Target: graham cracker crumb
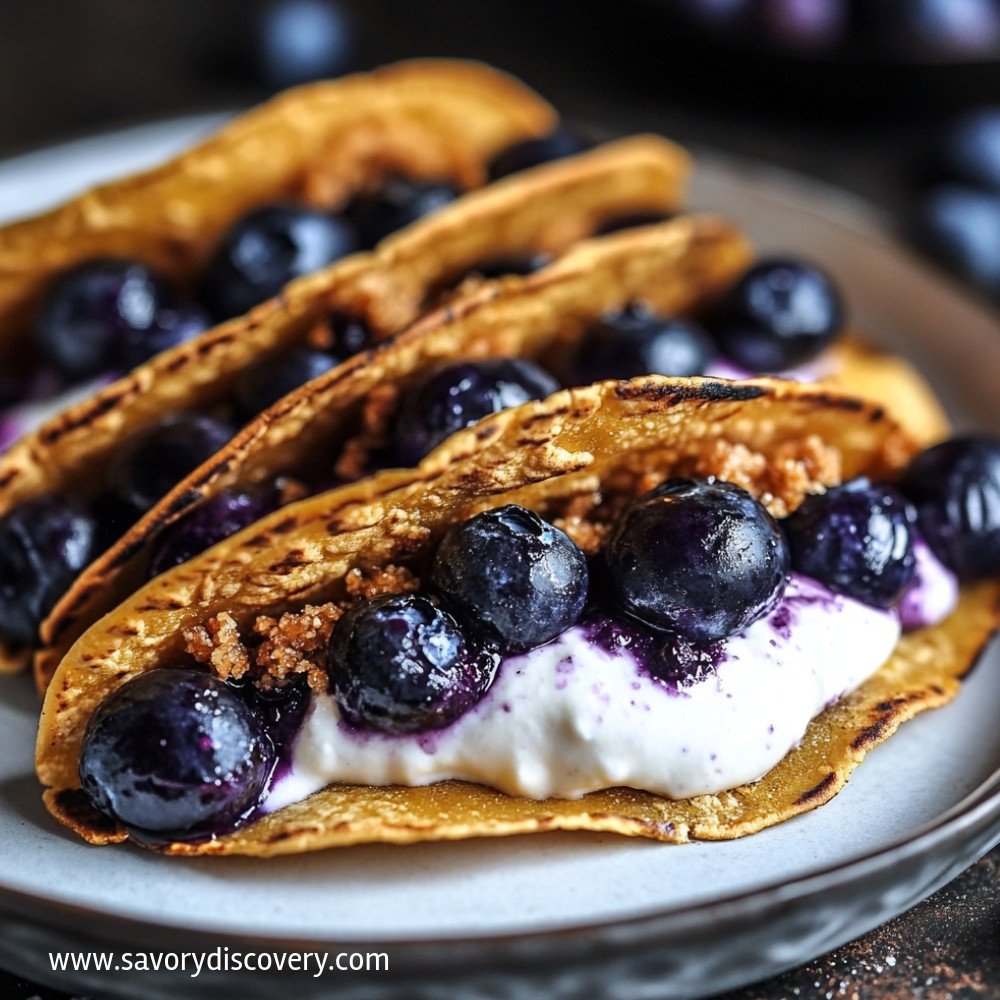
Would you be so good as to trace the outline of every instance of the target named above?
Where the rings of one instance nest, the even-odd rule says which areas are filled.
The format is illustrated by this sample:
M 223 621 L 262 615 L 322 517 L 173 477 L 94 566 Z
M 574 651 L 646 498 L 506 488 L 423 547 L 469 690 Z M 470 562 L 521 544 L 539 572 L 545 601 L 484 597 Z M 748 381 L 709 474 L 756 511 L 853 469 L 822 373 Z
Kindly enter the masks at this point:
M 228 612 L 222 612 L 207 622 L 206 626 L 199 626 L 183 630 L 183 634 L 186 644 L 186 651 L 198 661 L 211 667 L 216 676 L 224 680 L 242 678 L 251 666 L 248 651 L 242 641 L 237 623 Z
M 419 589 L 419 580 L 411 571 L 401 566 L 390 564 L 384 567 L 368 568 L 364 569 L 356 567 L 349 571 L 345 578 L 345 586 L 348 594 L 352 599 L 372 598 L 388 594 L 410 593 Z

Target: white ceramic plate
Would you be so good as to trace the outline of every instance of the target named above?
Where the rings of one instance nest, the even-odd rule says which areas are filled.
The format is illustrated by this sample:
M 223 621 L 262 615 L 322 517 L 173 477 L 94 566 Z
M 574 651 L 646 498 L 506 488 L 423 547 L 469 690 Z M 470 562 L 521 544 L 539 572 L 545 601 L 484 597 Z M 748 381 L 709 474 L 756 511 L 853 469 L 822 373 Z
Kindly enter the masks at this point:
M 390 975 L 325 978 L 203 974 L 198 989 L 270 997 L 280 985 L 301 997 L 357 991 L 364 996 L 514 996 L 534 992 L 555 997 L 699 996 L 766 976 L 837 946 L 916 902 L 1000 840 L 1000 668 L 994 653 L 979 666 L 954 704 L 916 719 L 869 757 L 843 793 L 820 810 L 738 842 L 674 847 L 601 835 L 549 835 L 399 848 L 376 845 L 265 862 L 241 859 L 170 860 L 132 847 L 88 848 L 46 817 L 31 766 L 37 703 L 25 679 L 0 679 L 0 964 L 42 981 L 112 994 L 166 996 L 192 983 L 164 975 L 53 976 L 45 953 L 55 947 L 141 948 L 290 947 L 304 943 L 388 951 Z M 1000 334 L 994 317 L 886 239 L 863 207 L 828 189 L 767 169 L 750 169 L 703 154 L 693 201 L 741 220 L 762 248 L 806 254 L 832 269 L 848 292 L 853 314 L 876 341 L 917 359 L 966 422 L 1000 426 Z M 38 211 L 91 183 L 158 161 L 219 121 L 215 116 L 171 122 L 97 137 L 0 164 L 0 218 Z

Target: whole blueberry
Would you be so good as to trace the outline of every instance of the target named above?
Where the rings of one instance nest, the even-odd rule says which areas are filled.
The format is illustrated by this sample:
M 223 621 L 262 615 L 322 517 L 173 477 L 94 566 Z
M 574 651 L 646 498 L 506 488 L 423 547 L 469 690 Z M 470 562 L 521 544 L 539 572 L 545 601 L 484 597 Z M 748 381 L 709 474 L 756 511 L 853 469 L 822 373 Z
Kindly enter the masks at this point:
M 625 379 L 648 374 L 685 377 L 704 374 L 715 353 L 714 344 L 705 331 L 694 323 L 682 319 L 656 316 L 644 308 L 634 307 L 607 316 L 587 330 L 574 348 L 568 360 L 566 384 L 583 385 L 609 378 Z
M 65 377 L 76 380 L 88 378 L 119 367 L 119 354 L 127 337 L 142 334 L 154 326 L 157 316 L 171 304 L 171 296 L 163 282 L 146 267 L 135 261 L 111 258 L 89 261 L 72 268 L 55 279 L 44 296 L 37 321 L 36 335 L 39 352 L 43 359 Z
M 941 561 L 963 579 L 978 579 L 1000 575 L 1000 441 L 981 435 L 967 435 L 949 439 L 924 451 L 913 460 L 899 481 L 899 489 L 915 506 L 921 535 Z
M 832 590 L 874 607 L 889 608 L 895 604 L 914 577 L 915 564 L 910 523 L 913 513 L 902 496 L 889 485 L 857 479 L 817 495 L 808 496 L 794 513 L 782 522 L 795 570 L 820 582 Z
M 224 539 L 248 526 L 279 507 L 279 493 L 273 489 L 259 489 L 251 492 L 231 490 L 220 493 L 165 529 L 152 556 L 147 575 L 150 579 L 171 568 L 187 561 Z
M 953 185 L 946 185 L 930 191 L 917 207 L 914 223 L 914 238 L 921 249 L 994 295 L 1000 295 L 1000 193 L 986 192 Z
M 813 359 L 835 340 L 843 327 L 844 312 L 840 295 L 830 278 L 818 268 L 798 261 L 772 259 L 760 262 L 747 271 L 731 290 L 711 318 L 710 331 L 726 358 L 753 372 L 776 372 L 788 369 Z
M 759 0 L 756 12 L 757 26 L 766 39 L 779 43 L 780 47 L 803 51 L 812 51 L 830 48 L 842 42 L 846 37 L 849 25 L 849 0 Z
M 883 49 L 890 48 L 920 57 L 947 55 L 991 55 L 1000 43 L 1000 10 L 994 0 L 867 0 L 860 7 L 860 13 L 867 23 L 868 29 Z
M 455 199 L 461 192 L 452 184 L 441 181 L 420 181 L 399 177 L 391 177 L 375 192 L 360 195 L 348 206 L 347 211 L 359 234 L 361 245 L 365 248 L 373 248 L 387 236 L 427 215 L 444 207 Z
M 232 437 L 232 428 L 213 418 L 196 414 L 183 414 L 167 418 L 132 437 L 117 453 L 107 473 L 107 484 L 112 495 L 139 514 L 150 508 L 188 474 L 219 450 Z
M 358 249 L 358 238 L 353 226 L 345 219 L 307 208 L 293 205 L 271 205 L 256 210 L 235 223 L 224 236 L 207 266 L 204 287 L 204 300 L 217 321 L 240 315 L 256 305 L 274 296 L 291 280 L 325 267 Z
M 394 734 L 438 728 L 450 723 L 476 703 L 491 683 L 499 659 L 493 651 L 473 647 L 453 617 L 420 594 L 387 595 L 359 602 L 342 617 L 334 631 L 328 666 L 332 692 L 347 720 L 354 725 Z
M 94 713 L 85 731 L 80 760 L 80 777 L 85 792 L 98 809 L 141 834 L 152 834 L 158 839 L 182 839 L 229 830 L 257 804 L 273 768 L 274 750 L 257 719 L 236 691 L 215 677 L 194 669 L 156 669 L 132 678 L 107 697 Z
M 614 524 L 604 552 L 611 590 L 621 609 L 656 629 L 677 632 L 696 643 L 711 642 L 739 632 L 772 610 L 784 591 L 789 565 L 788 548 L 780 529 L 762 505 L 745 491 L 731 483 L 674 478 L 628 505 Z
M 325 352 L 303 347 L 298 347 L 277 358 L 262 360 L 242 373 L 236 384 L 233 394 L 238 414 L 244 421 L 248 421 L 294 390 L 333 369 L 337 364 L 337 359 Z
M 580 616 L 587 598 L 588 570 L 585 556 L 566 534 L 540 518 L 537 514 L 517 505 L 507 505 L 477 515 L 451 528 L 441 541 L 434 558 L 430 581 L 467 629 L 482 630 L 498 638 L 504 650 L 519 652 L 544 644 L 572 626 Z
M 395 441 L 397 457 L 403 465 L 414 465 L 451 434 L 474 423 L 483 417 L 529 401 L 546 397 L 559 389 L 558 383 L 534 363 L 519 359 L 493 359 L 484 361 L 459 363 L 440 369 L 404 394 L 395 422 Z
M 27 644 L 37 641 L 37 627 L 78 575 L 97 553 L 95 520 L 79 502 L 70 497 L 52 494 L 27 501 L 12 510 L 0 520 L 0 634 L 9 642 Z
M 593 144 L 581 135 L 568 129 L 560 128 L 545 136 L 519 141 L 500 152 L 491 163 L 488 169 L 489 177 L 491 181 L 538 165 L 575 155 L 590 148 Z
M 1000 192 L 1000 107 L 992 106 L 978 108 L 963 115 L 950 125 L 944 138 L 942 153 L 943 165 L 948 174 L 962 182 Z
M 206 313 L 198 306 L 186 305 L 159 311 L 154 317 L 153 323 L 147 329 L 126 331 L 121 342 L 121 353 L 114 360 L 121 359 L 117 367 L 123 371 L 131 370 L 158 354 L 195 338 L 210 328 L 211 323 Z
M 257 43 L 257 61 L 260 74 L 266 84 L 276 89 L 282 89 L 321 78 L 339 75 L 349 68 L 354 57 L 357 43 L 355 25 L 349 9 L 336 0 L 271 0 L 262 10 L 259 21 Z

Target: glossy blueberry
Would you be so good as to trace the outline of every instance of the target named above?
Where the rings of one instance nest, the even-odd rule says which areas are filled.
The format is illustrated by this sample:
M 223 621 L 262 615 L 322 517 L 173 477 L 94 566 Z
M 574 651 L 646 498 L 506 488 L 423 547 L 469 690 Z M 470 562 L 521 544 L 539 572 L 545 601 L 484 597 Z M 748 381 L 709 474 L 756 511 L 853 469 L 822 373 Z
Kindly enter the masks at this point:
M 451 528 L 438 546 L 431 572 L 431 585 L 437 590 L 467 629 L 481 629 L 499 639 L 503 649 L 518 653 L 538 646 L 556 637 L 577 621 L 587 600 L 588 570 L 585 556 L 564 532 L 542 520 L 536 513 L 516 505 L 507 505 L 477 515 Z
M 107 482 L 112 495 L 138 513 L 146 511 L 187 475 L 222 447 L 232 437 L 232 428 L 210 417 L 194 414 L 182 414 L 164 420 L 132 437 L 120 450 L 109 468 Z
M 347 211 L 359 234 L 361 245 L 366 248 L 373 248 L 386 237 L 423 217 L 444 207 L 454 200 L 460 193 L 459 189 L 450 183 L 440 181 L 434 182 L 420 181 L 399 177 L 390 177 L 373 193 L 361 195 L 348 207 Z
M 452 616 L 420 594 L 387 595 L 358 603 L 343 616 L 335 628 L 328 666 L 332 692 L 347 720 L 355 726 L 391 733 L 400 733 L 439 728 L 454 720 L 475 704 L 491 683 L 499 659 L 494 652 L 474 647 Z
M 36 333 L 39 352 L 43 359 L 65 377 L 76 380 L 88 378 L 119 366 L 119 353 L 126 337 L 150 330 L 160 312 L 171 305 L 170 294 L 160 279 L 139 262 L 118 259 L 99 259 L 80 264 L 56 278 L 45 294 L 38 317 Z
M 912 461 L 899 482 L 899 489 L 915 506 L 921 535 L 941 561 L 963 579 L 978 579 L 1000 575 L 1000 441 L 981 435 L 968 435 L 953 438 L 925 450 Z
M 691 376 L 704 374 L 715 353 L 714 344 L 705 331 L 694 323 L 682 319 L 657 317 L 644 308 L 632 307 L 616 314 L 609 315 L 586 331 L 570 355 L 565 382 L 569 385 L 583 385 L 609 378 L 625 379 L 648 374 L 671 376 Z
M 593 144 L 578 133 L 565 129 L 557 129 L 548 135 L 537 138 L 526 139 L 508 147 L 498 154 L 489 166 L 489 179 L 494 180 L 542 164 L 575 155 L 590 148 Z
M 1000 107 L 992 106 L 977 109 L 962 116 L 951 125 L 944 138 L 942 154 L 944 168 L 950 176 L 961 182 L 1000 193 Z
M 99 706 L 86 728 L 80 760 L 80 777 L 84 790 L 97 808 L 140 834 L 147 833 L 159 839 L 183 839 L 229 829 L 256 806 L 273 768 L 274 750 L 260 723 L 236 691 L 205 672 L 191 669 L 157 669 L 137 676 L 119 687 Z
M 256 305 L 274 296 L 292 279 L 318 270 L 359 248 L 357 235 L 352 225 L 345 219 L 307 208 L 291 205 L 273 205 L 256 210 L 240 220 L 225 234 L 208 265 L 204 285 L 204 298 L 213 316 L 220 320 L 243 314 Z
M 1000 193 L 985 192 L 963 187 L 948 185 L 931 190 L 917 210 L 914 226 L 915 241 L 929 254 L 994 295 L 1000 295 Z
M 121 344 L 120 363 L 115 366 L 126 372 L 140 365 L 159 353 L 175 347 L 196 337 L 211 327 L 211 323 L 206 313 L 197 306 L 188 305 L 159 311 L 155 316 L 152 325 L 143 330 L 127 330 L 122 338 Z
M 614 525 L 604 552 L 610 586 L 620 608 L 653 628 L 679 633 L 695 642 L 711 642 L 739 632 L 770 611 L 783 594 L 789 567 L 788 548 L 780 529 L 762 505 L 740 487 L 724 482 L 672 479 L 627 506 Z
M 294 390 L 336 367 L 338 361 L 327 352 L 302 347 L 296 348 L 277 358 L 263 360 L 247 369 L 240 377 L 234 389 L 234 398 L 238 414 L 244 421 L 248 421 Z
M 279 493 L 273 489 L 261 489 L 253 492 L 230 490 L 215 496 L 167 528 L 160 537 L 149 565 L 148 578 L 153 577 L 196 556 L 218 542 L 243 529 L 279 506 Z
M 874 35 L 882 46 L 904 51 L 919 57 L 947 55 L 992 55 L 1000 43 L 1000 10 L 994 0 L 866 0 L 860 6 L 863 17 L 867 20 Z
M 441 369 L 405 393 L 396 419 L 395 436 L 397 458 L 404 465 L 414 465 L 449 435 L 476 422 L 483 417 L 531 400 L 543 398 L 558 390 L 558 383 L 534 363 L 520 359 L 493 359 L 485 361 L 460 363 Z
M 798 261 L 771 259 L 755 264 L 734 286 L 711 318 L 710 331 L 726 358 L 753 372 L 779 372 L 811 360 L 832 343 L 843 327 L 844 315 L 840 294 L 828 276 L 817 268 Z
M 681 691 L 715 675 L 719 665 L 725 658 L 721 643 L 703 642 L 694 642 L 680 634 L 668 632 L 664 634 L 654 656 L 648 660 L 646 666 L 650 673 L 672 690 Z
M 336 0 L 271 0 L 264 8 L 260 16 L 257 43 L 257 65 L 263 81 L 273 89 L 282 89 L 321 78 L 339 75 L 349 68 L 354 58 L 357 44 L 357 30 L 349 8 Z
M 830 589 L 875 607 L 886 608 L 893 606 L 913 579 L 915 564 L 910 523 L 913 513 L 902 496 L 889 485 L 858 479 L 806 498 L 795 512 L 782 522 L 795 570 L 820 582 Z
M 97 553 L 95 522 L 84 507 L 68 496 L 49 495 L 24 502 L 0 519 L 0 635 L 9 642 L 26 644 L 36 641 L 38 626 L 76 577 Z

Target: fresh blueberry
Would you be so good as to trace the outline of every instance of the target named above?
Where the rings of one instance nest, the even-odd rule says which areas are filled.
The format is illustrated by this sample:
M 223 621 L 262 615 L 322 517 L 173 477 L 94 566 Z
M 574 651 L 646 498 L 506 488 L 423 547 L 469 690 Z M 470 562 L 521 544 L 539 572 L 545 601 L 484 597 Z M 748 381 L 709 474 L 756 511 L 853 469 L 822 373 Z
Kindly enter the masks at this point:
M 451 528 L 442 540 L 435 555 L 430 581 L 467 629 L 480 629 L 499 638 L 504 650 L 519 652 L 543 645 L 577 622 L 587 598 L 588 570 L 585 556 L 566 534 L 541 519 L 536 513 L 516 505 L 507 505 L 477 515 Z
M 325 345 L 328 353 L 335 357 L 339 363 L 373 346 L 372 332 L 365 318 L 336 309 L 327 317 L 327 330 L 330 341 Z
M 658 317 L 643 308 L 634 307 L 607 316 L 586 331 L 573 350 L 568 360 L 566 383 L 570 385 L 583 385 L 609 378 L 625 379 L 650 374 L 669 376 L 691 376 L 704 374 L 715 353 L 714 345 L 705 331 L 695 324 L 683 319 Z
M 620 608 L 653 628 L 679 633 L 695 642 L 711 642 L 739 632 L 773 609 L 784 591 L 789 565 L 788 547 L 780 529 L 762 505 L 743 489 L 725 482 L 672 479 L 628 505 L 614 524 L 604 554 L 611 587 Z
M 80 760 L 80 777 L 84 789 L 95 807 L 142 835 L 146 833 L 160 839 L 183 839 L 229 830 L 256 806 L 273 768 L 274 751 L 258 720 L 233 688 L 206 673 L 191 669 L 156 669 L 133 678 L 114 691 L 97 709 L 86 728 Z
M 245 313 L 254 306 L 274 296 L 291 280 L 325 267 L 358 249 L 357 233 L 348 221 L 316 210 L 292 205 L 272 205 L 254 211 L 234 224 L 223 238 L 208 265 L 204 289 L 205 300 L 215 319 L 222 320 Z
M 387 236 L 427 215 L 444 207 L 454 200 L 461 193 L 454 185 L 444 182 L 418 181 L 401 177 L 390 177 L 384 182 L 383 186 L 374 192 L 358 196 L 348 207 L 347 211 L 359 234 L 361 245 L 366 248 L 373 248 Z
M 859 7 L 871 33 L 883 49 L 887 47 L 922 57 L 930 55 L 993 55 L 1000 44 L 1000 10 L 994 0 L 867 0 Z
M 338 360 L 326 352 L 300 347 L 291 350 L 279 358 L 262 360 L 242 373 L 236 384 L 233 394 L 238 414 L 242 420 L 248 421 L 297 388 L 335 368 Z
M 815 51 L 833 47 L 845 39 L 849 25 L 849 0 L 759 0 L 756 12 L 757 25 L 764 36 L 785 48 L 803 51 Z
M 488 171 L 491 181 L 532 167 L 578 154 L 590 148 L 593 144 L 578 133 L 565 129 L 558 129 L 546 136 L 524 140 L 508 147 L 498 154 L 490 164 Z
M 954 122 L 948 130 L 943 143 L 943 166 L 950 176 L 962 182 L 1000 192 L 1000 107 L 993 106 L 979 108 L 964 115 Z
M 859 479 L 806 498 L 795 512 L 782 523 L 791 554 L 792 565 L 795 570 L 820 582 L 830 589 L 874 607 L 889 608 L 896 603 L 915 575 L 915 561 L 910 524 L 913 513 L 902 496 L 890 486 Z
M 152 328 L 162 310 L 170 306 L 170 294 L 160 279 L 141 263 L 120 259 L 101 259 L 80 264 L 58 277 L 49 288 L 41 305 L 36 332 L 41 357 L 65 377 L 76 380 L 88 378 L 119 366 L 119 353 L 127 336 L 141 335 Z
M 485 416 L 529 401 L 546 397 L 558 390 L 558 383 L 534 363 L 520 359 L 492 359 L 487 361 L 459 363 L 439 370 L 404 395 L 396 418 L 395 435 L 397 458 L 403 465 L 414 465 L 449 435 L 474 423 Z
M 986 192 L 955 186 L 944 186 L 932 190 L 918 208 L 914 228 L 915 240 L 923 250 L 994 295 L 1000 295 L 1000 193 Z
M 1000 441 L 981 435 L 969 435 L 949 439 L 924 451 L 915 458 L 900 479 L 899 489 L 915 506 L 921 535 L 941 561 L 962 579 L 978 579 L 1000 575 Z
M 279 507 L 279 495 L 275 489 L 260 489 L 253 492 L 230 490 L 215 496 L 167 528 L 160 538 L 150 562 L 148 573 L 150 579 L 173 567 L 189 560 L 218 542 L 243 529 Z
M 811 360 L 833 342 L 843 328 L 844 312 L 840 295 L 828 276 L 817 268 L 798 261 L 771 259 L 756 264 L 734 286 L 711 318 L 710 331 L 726 358 L 753 372 L 779 372 Z
M 110 467 L 107 480 L 112 495 L 140 514 L 149 509 L 187 475 L 221 448 L 232 437 L 232 428 L 212 418 L 195 414 L 183 414 L 168 418 L 136 435 L 121 448 Z
M 136 367 L 158 354 L 195 338 L 210 328 L 211 323 L 206 313 L 198 306 L 183 306 L 175 308 L 162 310 L 155 315 L 152 325 L 143 330 L 127 330 L 122 339 L 119 369 L 126 371 Z
M 439 728 L 451 722 L 475 704 L 491 683 L 499 659 L 493 651 L 473 647 L 454 618 L 427 598 L 417 594 L 384 596 L 359 602 L 344 615 L 335 628 L 328 666 L 332 692 L 347 720 L 353 725 L 394 734 Z
M 94 520 L 81 505 L 67 496 L 49 495 L 24 502 L 0 519 L 0 635 L 14 643 L 28 644 L 36 641 L 38 626 L 78 575 L 96 554 L 96 528 Z
M 725 655 L 720 643 L 694 642 L 679 633 L 665 633 L 655 655 L 647 661 L 646 666 L 652 676 L 674 691 L 681 691 L 715 675 L 719 664 L 724 660 Z
M 344 4 L 333 0 L 272 0 L 263 9 L 258 26 L 257 59 L 260 73 L 265 83 L 275 89 L 282 89 L 325 77 L 340 75 L 351 66 L 356 48 L 356 27 L 350 11 Z

